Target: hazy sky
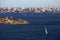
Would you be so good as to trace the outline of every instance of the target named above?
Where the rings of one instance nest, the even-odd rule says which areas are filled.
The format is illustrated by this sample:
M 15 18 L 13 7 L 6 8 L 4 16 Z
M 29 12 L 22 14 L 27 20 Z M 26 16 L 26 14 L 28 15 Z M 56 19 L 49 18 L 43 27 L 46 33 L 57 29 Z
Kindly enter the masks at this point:
M 0 0 L 0 7 L 44 7 L 49 5 L 50 4 L 55 5 L 55 7 L 60 7 L 60 0 Z

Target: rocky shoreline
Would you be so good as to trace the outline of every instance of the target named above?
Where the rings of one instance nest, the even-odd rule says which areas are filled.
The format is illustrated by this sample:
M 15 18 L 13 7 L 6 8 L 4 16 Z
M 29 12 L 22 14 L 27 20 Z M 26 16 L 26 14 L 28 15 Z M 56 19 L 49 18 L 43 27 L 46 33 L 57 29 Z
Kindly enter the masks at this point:
M 12 18 L 4 17 L 0 17 L 0 24 L 28 24 L 30 23 L 25 20 L 23 19 Z

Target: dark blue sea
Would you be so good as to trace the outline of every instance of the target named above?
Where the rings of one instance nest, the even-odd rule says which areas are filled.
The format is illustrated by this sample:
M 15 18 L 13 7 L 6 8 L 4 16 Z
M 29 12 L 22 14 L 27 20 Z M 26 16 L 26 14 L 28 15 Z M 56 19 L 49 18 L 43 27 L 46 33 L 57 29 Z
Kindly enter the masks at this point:
M 0 40 L 60 40 L 60 13 L 20 13 L 16 12 L 18 13 L 0 13 L 0 17 L 11 17 L 12 15 L 12 18 L 19 18 L 27 20 L 30 24 L 23 24 L 25 25 L 15 24 L 16 25 L 12 24 L 0 24 Z M 47 34 L 46 32 L 47 29 Z M 46 27 L 46 31 L 45 29 Z

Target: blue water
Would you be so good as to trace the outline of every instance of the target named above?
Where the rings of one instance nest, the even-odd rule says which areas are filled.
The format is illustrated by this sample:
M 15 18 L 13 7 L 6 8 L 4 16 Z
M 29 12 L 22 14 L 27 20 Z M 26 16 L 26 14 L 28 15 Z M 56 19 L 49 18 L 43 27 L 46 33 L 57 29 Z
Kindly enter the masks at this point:
M 26 20 L 31 24 L 22 25 L 16 24 L 18 25 L 13 25 L 7 24 L 9 25 L 5 24 L 0 24 L 0 40 L 60 40 L 60 13 L 0 13 L 0 17 L 7 17 L 5 16 L 10 17 L 12 16 L 14 18 L 21 18 Z M 45 33 L 45 26 L 47 28 L 48 34 Z

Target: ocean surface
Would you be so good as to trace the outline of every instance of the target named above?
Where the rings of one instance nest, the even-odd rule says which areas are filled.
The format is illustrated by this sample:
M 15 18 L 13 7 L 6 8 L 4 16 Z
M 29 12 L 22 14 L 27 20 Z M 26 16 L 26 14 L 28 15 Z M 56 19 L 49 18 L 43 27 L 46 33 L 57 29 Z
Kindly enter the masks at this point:
M 21 25 L 17 24 L 16 25 L 12 24 L 14 25 L 8 24 L 0 24 L 0 40 L 60 40 L 60 13 L 0 13 L 0 17 L 6 17 L 19 18 L 27 20 L 30 24 Z

